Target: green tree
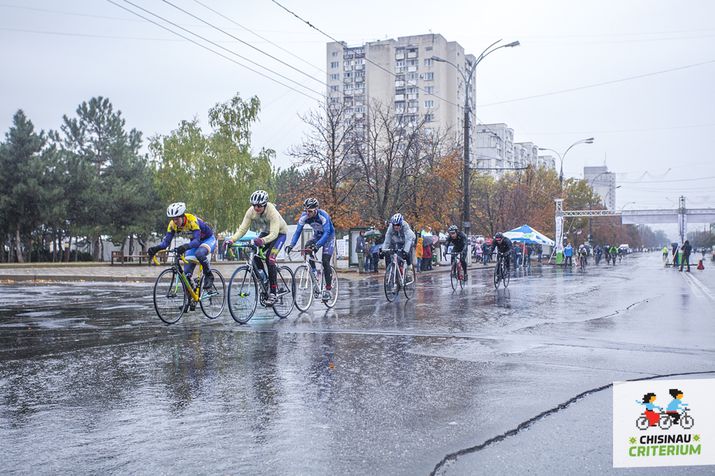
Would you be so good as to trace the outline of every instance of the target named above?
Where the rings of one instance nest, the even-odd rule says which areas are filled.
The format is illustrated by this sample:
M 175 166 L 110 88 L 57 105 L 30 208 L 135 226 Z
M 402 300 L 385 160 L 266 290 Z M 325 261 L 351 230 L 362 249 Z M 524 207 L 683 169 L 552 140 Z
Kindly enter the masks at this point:
M 0 222 L 11 243 L 10 251 L 18 262 L 25 262 L 24 250 L 33 248 L 31 242 L 23 247 L 23 240 L 30 240 L 31 232 L 42 223 L 45 208 L 47 204 L 48 194 L 43 186 L 45 182 L 45 169 L 42 151 L 46 141 L 43 133 L 36 133 L 33 124 L 25 115 L 21 109 L 13 116 L 13 123 L 6 135 L 6 140 L 0 149 L 0 182 L 3 192 L 0 196 Z
M 240 222 L 248 205 L 248 197 L 256 188 L 268 188 L 272 175 L 271 161 L 274 156 L 274 150 L 262 149 L 255 157 L 251 151 L 251 126 L 257 120 L 260 109 L 260 102 L 256 96 L 245 102 L 237 93 L 230 101 L 217 104 L 209 110 L 209 122 L 212 132 L 204 135 L 197 119 L 181 122 L 178 129 L 165 136 L 157 136 L 150 140 L 150 151 L 155 171 L 155 184 L 164 205 L 178 201 L 186 202 L 190 210 L 209 222 L 218 231 L 230 230 Z

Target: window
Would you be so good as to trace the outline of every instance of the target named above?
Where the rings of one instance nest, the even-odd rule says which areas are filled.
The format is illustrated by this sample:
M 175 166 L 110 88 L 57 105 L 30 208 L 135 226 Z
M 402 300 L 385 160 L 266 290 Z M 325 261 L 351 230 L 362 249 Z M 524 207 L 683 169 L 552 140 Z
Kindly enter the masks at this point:
M 434 86 L 427 86 L 423 89 L 425 89 L 426 94 L 434 94 Z
M 333 51 L 332 53 L 332 57 L 337 57 L 337 51 Z
M 339 90 L 339 86 L 337 85 L 332 85 L 334 86 L 330 86 L 330 91 L 333 92 L 338 92 Z
M 434 115 L 432 114 L 425 114 L 425 122 L 433 122 L 434 118 Z M 432 132 L 430 129 L 430 133 Z
M 397 61 L 396 62 L 396 67 L 404 67 L 405 65 L 405 61 L 403 60 L 399 60 Z
M 340 74 L 336 73 L 330 75 L 330 80 L 339 80 L 340 78 Z
M 416 80 L 418 76 L 416 72 L 410 72 L 406 74 L 406 79 L 409 80 Z
M 434 106 L 434 100 L 427 100 L 425 101 L 424 102 L 424 107 L 427 108 L 433 108 Z
M 407 60 L 407 66 L 417 66 L 418 64 L 418 60 L 414 59 L 409 59 L 411 60 Z
M 434 61 L 430 58 L 426 58 L 428 59 L 424 59 L 424 66 L 426 66 L 431 67 L 432 65 L 432 61 Z
M 330 67 L 333 68 L 337 68 L 339 67 L 339 63 L 338 61 L 334 61 L 330 63 Z
M 426 72 L 428 73 L 424 73 L 424 80 L 434 80 L 434 73 L 432 72 Z

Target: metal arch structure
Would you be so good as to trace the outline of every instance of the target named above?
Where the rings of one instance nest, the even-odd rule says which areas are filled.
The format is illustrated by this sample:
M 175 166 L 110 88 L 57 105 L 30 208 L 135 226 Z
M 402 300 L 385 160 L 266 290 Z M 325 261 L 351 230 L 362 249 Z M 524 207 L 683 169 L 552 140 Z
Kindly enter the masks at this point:
M 555 210 L 556 252 L 563 251 L 563 230 L 564 218 L 598 217 L 619 216 L 622 224 L 654 224 L 669 223 L 678 224 L 681 244 L 685 239 L 687 232 L 687 223 L 715 223 L 715 208 L 709 208 L 687 209 L 685 197 L 681 196 L 679 200 L 679 207 L 674 209 L 628 210 L 563 210 L 563 199 L 555 199 L 556 206 Z

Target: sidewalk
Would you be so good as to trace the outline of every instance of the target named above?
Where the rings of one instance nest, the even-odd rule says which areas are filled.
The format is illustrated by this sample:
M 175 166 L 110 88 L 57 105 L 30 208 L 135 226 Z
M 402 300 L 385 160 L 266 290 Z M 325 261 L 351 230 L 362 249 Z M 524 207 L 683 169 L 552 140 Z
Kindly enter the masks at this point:
M 0 264 L 0 283 L 31 282 L 69 282 L 78 281 L 101 282 L 153 282 L 164 267 L 133 264 L 113 265 L 106 263 L 37 263 L 23 264 L 14 263 L 10 264 Z M 381 268 L 378 273 L 358 273 L 355 268 L 347 269 L 339 268 L 338 273 L 342 279 L 356 280 L 382 279 L 385 271 Z M 212 267 L 219 270 L 227 280 L 237 267 L 243 264 L 238 262 L 219 262 L 212 263 Z M 449 271 L 449 265 L 436 266 L 432 271 L 419 272 L 417 276 Z M 473 263 L 470 267 L 470 271 L 482 269 L 493 269 L 492 263 L 486 266 Z M 286 264 L 294 269 L 303 262 L 278 263 L 281 265 Z

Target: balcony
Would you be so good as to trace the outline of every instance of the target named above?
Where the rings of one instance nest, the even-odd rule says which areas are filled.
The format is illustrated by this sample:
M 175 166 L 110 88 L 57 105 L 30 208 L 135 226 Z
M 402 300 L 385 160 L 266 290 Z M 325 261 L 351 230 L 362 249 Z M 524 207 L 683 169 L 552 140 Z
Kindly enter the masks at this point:
M 396 94 L 395 97 L 395 101 L 404 101 L 405 99 L 405 95 L 403 94 Z
M 415 51 L 411 51 L 407 53 L 407 58 L 417 58 L 417 52 Z
M 401 53 L 396 53 L 395 59 L 398 60 L 403 60 L 405 57 L 404 53 L 400 52 Z
M 415 66 L 409 66 L 407 69 L 408 72 L 415 72 L 417 71 L 417 67 Z
M 398 88 L 404 88 L 405 84 L 405 81 L 397 80 L 395 82 L 395 87 Z

